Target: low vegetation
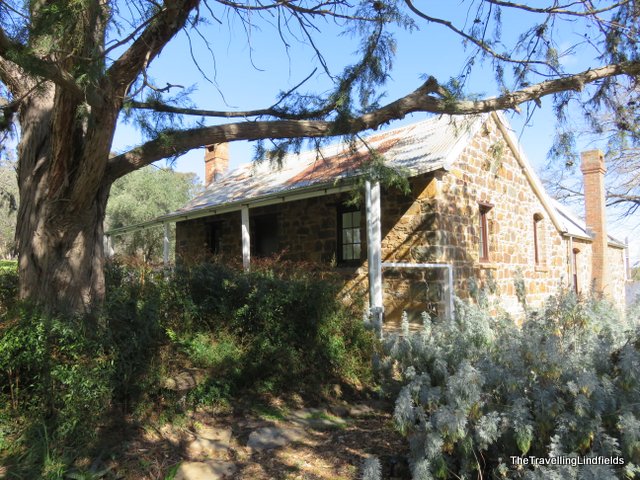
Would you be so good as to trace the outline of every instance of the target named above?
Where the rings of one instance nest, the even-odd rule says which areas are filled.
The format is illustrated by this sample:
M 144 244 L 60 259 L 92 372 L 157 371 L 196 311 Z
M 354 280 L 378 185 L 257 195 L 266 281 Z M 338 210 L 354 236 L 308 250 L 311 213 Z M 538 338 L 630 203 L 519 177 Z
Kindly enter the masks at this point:
M 570 291 L 549 298 L 543 310 L 530 311 L 520 327 L 506 315 L 487 313 L 496 309 L 457 302 L 456 321 L 425 321 L 423 332 L 410 335 L 406 321 L 404 335 L 385 339 L 385 354 L 377 364 L 389 390 L 396 396 L 394 417 L 397 428 L 408 437 L 411 448 L 410 463 L 414 479 L 486 478 L 539 479 L 592 478 L 596 479 L 637 478 L 640 471 L 640 341 L 637 330 L 638 312 L 630 312 L 622 319 L 612 304 L 593 298 L 579 299 Z
M 640 339 L 636 330 L 640 307 L 621 317 L 613 306 L 597 298 L 579 298 L 567 291 L 549 298 L 542 310 L 526 309 L 526 318 L 519 324 L 478 293 L 473 303 L 457 302 L 454 320 L 425 320 L 422 332 L 410 334 L 406 320 L 402 335 L 384 335 L 380 344 L 358 314 L 335 302 L 336 286 L 329 280 L 291 268 L 264 267 L 247 274 L 214 263 L 162 273 L 113 263 L 108 270 L 108 302 L 97 318 L 59 318 L 43 315 L 38 309 L 16 301 L 15 263 L 0 265 L 0 460 L 6 478 L 118 478 L 119 457 L 111 458 L 132 429 L 139 432 L 169 422 L 179 425 L 187 411 L 228 411 L 233 406 L 277 422 L 287 421 L 282 412 L 259 401 L 289 394 L 303 399 L 326 398 L 340 385 L 342 389 L 379 384 L 383 394 L 395 400 L 394 425 L 409 440 L 409 467 L 413 479 L 490 478 L 494 479 L 637 478 L 640 473 Z M 388 448 L 399 441 L 357 435 L 363 452 L 380 454 L 346 470 L 353 456 L 341 456 L 339 471 L 349 472 L 346 478 L 380 479 L 383 472 L 400 471 Z M 353 445 L 354 426 L 335 430 L 320 448 L 318 466 L 337 442 Z M 312 465 L 314 454 L 307 445 L 287 450 L 294 458 L 301 447 Z M 160 468 L 154 478 L 164 478 L 180 457 Z M 248 462 L 242 471 L 254 472 Z
M 184 410 L 204 406 L 223 406 L 247 392 L 259 396 L 296 394 L 308 399 L 329 391 L 333 384 L 356 387 L 371 379 L 370 361 L 374 340 L 372 333 L 365 330 L 360 317 L 336 302 L 333 283 L 303 275 L 282 276 L 269 269 L 246 274 L 213 264 L 167 273 L 146 271 L 113 264 L 108 271 L 108 301 L 100 318 L 57 318 L 44 315 L 36 308 L 15 302 L 15 271 L 0 272 L 0 298 L 3 310 L 0 334 L 0 464 L 7 465 L 9 478 L 36 478 L 61 479 L 87 471 L 94 460 L 109 451 L 109 443 L 123 441 L 120 425 L 141 425 L 158 420 L 177 418 Z M 171 387 L 171 381 L 187 373 L 196 381 L 186 389 Z

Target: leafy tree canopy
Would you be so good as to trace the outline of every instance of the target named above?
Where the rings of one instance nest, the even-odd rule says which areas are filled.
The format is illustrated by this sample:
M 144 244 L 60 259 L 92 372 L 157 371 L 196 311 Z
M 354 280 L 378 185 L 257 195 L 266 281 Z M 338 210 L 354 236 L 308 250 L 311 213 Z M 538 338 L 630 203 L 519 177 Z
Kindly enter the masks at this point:
M 109 170 L 112 179 L 159 158 L 169 157 L 216 140 L 310 137 L 355 133 L 416 111 L 440 113 L 474 113 L 500 109 L 518 109 L 519 104 L 552 94 L 561 121 L 571 101 L 578 100 L 586 115 L 598 119 L 594 113 L 605 107 L 617 129 L 625 131 L 632 125 L 625 105 L 637 98 L 637 90 L 633 90 L 639 72 L 637 32 L 639 10 L 636 1 L 545 1 L 536 6 L 501 0 L 464 0 L 465 16 L 457 14 L 461 10 L 434 5 L 417 5 L 411 0 L 362 1 L 358 2 L 312 0 L 279 2 L 208 0 L 152 2 L 98 2 L 93 0 L 28 2 L 6 0 L 0 3 L 0 44 L 3 126 L 29 96 L 36 95 L 43 83 L 50 82 L 82 101 L 80 114 L 90 115 L 91 106 L 100 100 L 107 83 L 118 83 L 123 109 L 138 120 L 138 124 L 152 141 L 110 160 Z M 230 38 L 234 36 L 230 23 L 238 19 L 247 28 L 272 28 L 287 46 L 297 39 L 307 43 L 315 53 L 316 66 L 312 66 L 309 77 L 288 92 L 281 92 L 273 105 L 248 111 L 220 111 L 194 107 L 188 100 L 189 91 L 171 83 L 171 78 L 155 80 L 148 74 L 152 61 L 181 29 L 188 33 L 191 46 L 199 42 L 208 48 L 213 58 L 193 58 L 206 80 L 214 77 L 216 45 L 209 41 L 212 25 L 228 22 Z M 399 29 L 433 29 L 459 37 L 469 54 L 465 65 L 451 65 L 451 77 L 436 79 L 424 70 L 426 81 L 408 96 L 382 107 L 381 88 L 388 80 L 395 51 L 395 35 Z M 361 37 L 360 60 L 338 72 L 329 67 L 331 54 L 315 48 L 327 20 L 339 24 L 344 32 Z M 491 66 L 499 95 L 483 98 L 466 91 L 466 79 L 476 66 Z M 334 85 L 327 93 L 304 92 L 305 81 L 322 72 Z M 205 127 L 203 123 L 183 123 L 185 115 L 243 121 Z M 505 22 L 517 22 L 524 28 L 519 35 L 505 34 Z M 30 77 L 29 90 L 15 83 L 22 75 Z M 272 124 L 246 123 L 246 119 L 280 120 Z M 567 67 L 580 57 L 581 72 Z M 567 45 L 567 38 L 579 39 Z
M 108 229 L 121 227 L 143 222 L 173 211 L 183 206 L 199 189 L 195 174 L 179 173 L 175 172 L 170 169 L 161 169 L 153 166 L 149 166 L 136 171 L 129 175 L 114 182 L 108 204 L 105 222 Z M 115 238 L 115 247 L 117 253 L 142 256 L 145 261 L 157 260 L 162 254 L 164 230 L 158 227 L 135 232 Z

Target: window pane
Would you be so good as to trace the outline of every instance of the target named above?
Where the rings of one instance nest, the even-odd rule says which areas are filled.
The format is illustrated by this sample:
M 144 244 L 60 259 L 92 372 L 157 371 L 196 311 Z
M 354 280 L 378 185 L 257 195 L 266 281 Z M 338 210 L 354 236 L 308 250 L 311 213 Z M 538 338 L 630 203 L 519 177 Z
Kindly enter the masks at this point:
M 345 228 L 350 228 L 352 225 L 352 217 L 351 213 L 347 212 L 342 214 L 342 227 Z
M 353 229 L 347 229 L 343 231 L 344 238 L 343 236 L 343 243 L 345 244 L 349 244 L 353 243 Z
M 351 258 L 351 246 L 349 245 L 343 245 L 342 250 L 342 254 L 343 260 L 350 260 Z
M 360 225 L 360 211 L 355 211 L 357 212 L 352 212 L 353 218 L 353 226 L 355 227 L 359 227 Z
M 360 259 L 361 247 L 361 245 L 360 244 L 356 244 L 354 245 L 353 246 L 353 259 Z
M 360 229 L 354 229 L 353 232 L 354 233 L 353 238 L 353 243 L 357 243 L 357 244 L 361 243 L 360 232 L 361 234 Z

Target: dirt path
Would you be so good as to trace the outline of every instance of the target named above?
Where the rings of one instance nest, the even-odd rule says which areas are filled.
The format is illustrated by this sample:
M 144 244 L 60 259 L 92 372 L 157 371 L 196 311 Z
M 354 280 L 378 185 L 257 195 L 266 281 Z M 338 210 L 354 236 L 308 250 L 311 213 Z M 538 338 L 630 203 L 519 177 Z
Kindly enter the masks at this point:
M 361 465 L 367 456 L 374 454 L 381 459 L 383 466 L 383 478 L 408 478 L 406 465 L 400 460 L 406 452 L 406 443 L 393 429 L 390 415 L 384 405 L 374 402 L 340 406 L 290 409 L 270 407 L 223 416 L 213 416 L 202 412 L 192 415 L 181 425 L 166 425 L 143 432 L 126 447 L 126 459 L 117 466 L 119 477 L 134 480 L 207 480 L 211 479 L 266 480 L 355 480 L 359 478 Z

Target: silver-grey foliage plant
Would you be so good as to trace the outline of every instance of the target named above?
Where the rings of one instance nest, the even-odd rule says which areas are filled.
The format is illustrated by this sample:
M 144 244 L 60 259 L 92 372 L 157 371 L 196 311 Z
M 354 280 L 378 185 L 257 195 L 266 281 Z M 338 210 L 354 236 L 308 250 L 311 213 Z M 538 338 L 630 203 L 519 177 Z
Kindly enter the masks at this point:
M 563 292 L 548 299 L 544 308 L 538 311 L 529 310 L 520 326 L 505 314 L 489 314 L 489 308 L 456 301 L 456 319 L 441 321 L 425 319 L 423 331 L 409 335 L 406 319 L 402 334 L 384 339 L 385 356 L 377 362 L 380 374 L 387 379 L 387 385 L 399 385 L 394 414 L 395 425 L 409 440 L 413 479 L 482 478 L 536 479 L 637 478 L 640 468 L 640 342 L 636 329 L 637 315 L 631 312 L 621 317 L 612 305 L 594 298 L 580 299 L 570 292 Z
M 364 459 L 363 465 L 362 480 L 382 480 L 382 470 L 380 461 L 376 456 L 371 456 Z

